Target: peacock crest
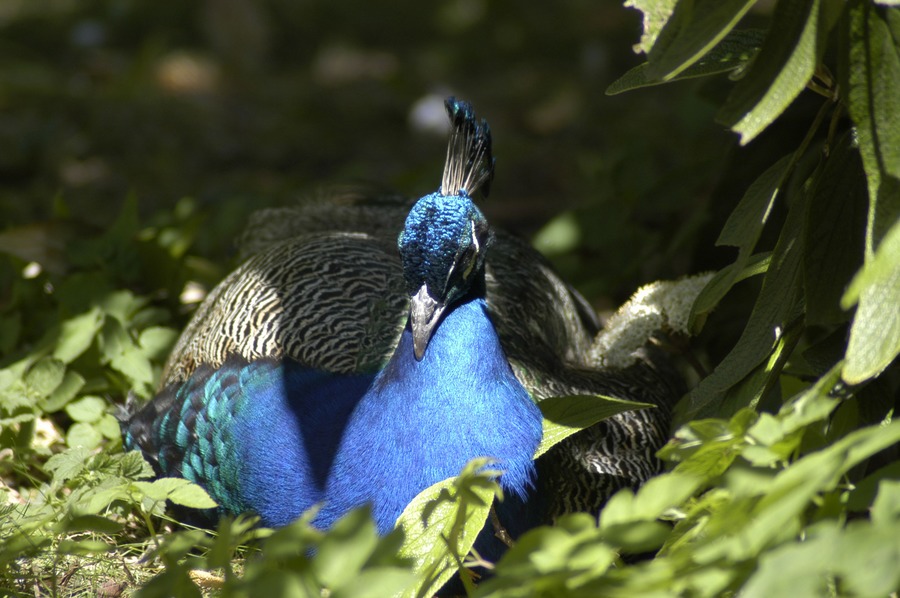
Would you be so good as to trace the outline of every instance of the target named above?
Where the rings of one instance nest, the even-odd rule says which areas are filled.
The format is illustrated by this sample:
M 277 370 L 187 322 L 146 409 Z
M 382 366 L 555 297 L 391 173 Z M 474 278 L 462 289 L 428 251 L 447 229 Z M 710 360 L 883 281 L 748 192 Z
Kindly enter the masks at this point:
M 479 189 L 486 198 L 494 175 L 495 160 L 492 154 L 492 140 L 489 126 L 485 118 L 478 121 L 471 105 L 467 102 L 459 100 L 451 96 L 445 100 L 445 106 L 451 121 L 451 129 L 440 192 L 444 196 L 473 196 Z

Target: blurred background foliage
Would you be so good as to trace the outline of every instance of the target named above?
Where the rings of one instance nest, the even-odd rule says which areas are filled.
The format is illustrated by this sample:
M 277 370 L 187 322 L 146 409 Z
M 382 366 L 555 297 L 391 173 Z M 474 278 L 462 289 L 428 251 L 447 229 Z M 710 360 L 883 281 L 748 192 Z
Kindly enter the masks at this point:
M 5 227 L 41 222 L 34 232 L 57 238 L 53 198 L 62 198 L 72 220 L 89 229 L 108 229 L 127 193 L 135 194 L 141 216 L 151 221 L 188 196 L 201 217 L 192 251 L 221 265 L 249 212 L 262 206 L 289 203 L 328 184 L 371 182 L 417 196 L 430 190 L 443 159 L 444 119 L 437 100 L 450 92 L 471 101 L 494 128 L 499 167 L 493 197 L 484 205 L 493 221 L 529 237 L 598 305 L 609 307 L 621 301 L 642 282 L 724 265 L 731 255 L 709 255 L 709 248 L 736 198 L 770 159 L 765 147 L 739 151 L 734 136 L 713 123 L 716 100 L 727 90 L 728 81 L 707 80 L 612 97 L 603 95 L 608 84 L 639 61 L 630 48 L 640 34 L 640 12 L 623 8 L 617 0 L 524 5 L 509 1 L 455 0 L 425 4 L 414 2 L 368 5 L 277 0 L 190 0 L 173 4 L 143 1 L 6 0 L 0 8 L 0 191 L 0 212 Z M 771 137 L 797 135 L 787 120 Z

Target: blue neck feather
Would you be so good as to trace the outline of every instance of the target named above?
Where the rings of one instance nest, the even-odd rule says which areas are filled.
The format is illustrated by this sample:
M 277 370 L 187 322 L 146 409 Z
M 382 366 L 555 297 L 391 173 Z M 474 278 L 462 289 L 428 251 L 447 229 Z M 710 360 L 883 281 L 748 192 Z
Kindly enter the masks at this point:
M 407 327 L 389 364 L 377 376 L 337 376 L 313 371 L 289 362 L 278 366 L 270 361 L 267 372 L 250 369 L 262 362 L 249 363 L 243 395 L 230 431 L 240 448 L 232 484 L 238 491 L 227 498 L 232 510 L 255 510 L 267 525 L 286 525 L 315 503 L 324 503 L 314 523 L 326 528 L 349 509 L 370 501 L 379 531 L 387 533 L 408 502 L 427 486 L 457 474 L 470 459 L 483 456 L 493 457 L 504 472 L 499 482 L 507 492 L 524 499 L 532 486 L 534 473 L 532 457 L 541 437 L 541 413 L 511 371 L 481 297 L 455 305 L 440 323 L 421 362 L 414 358 L 411 332 Z

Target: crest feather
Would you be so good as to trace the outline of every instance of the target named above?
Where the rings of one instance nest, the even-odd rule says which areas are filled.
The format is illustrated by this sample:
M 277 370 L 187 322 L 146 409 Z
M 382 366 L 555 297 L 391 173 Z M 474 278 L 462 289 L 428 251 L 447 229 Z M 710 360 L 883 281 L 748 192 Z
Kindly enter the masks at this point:
M 448 196 L 460 195 L 471 197 L 480 189 L 485 198 L 489 193 L 490 185 L 494 175 L 495 160 L 492 154 L 492 143 L 490 129 L 486 120 L 477 121 L 472 105 L 451 96 L 445 100 L 445 105 L 452 124 L 441 187 L 441 195 Z

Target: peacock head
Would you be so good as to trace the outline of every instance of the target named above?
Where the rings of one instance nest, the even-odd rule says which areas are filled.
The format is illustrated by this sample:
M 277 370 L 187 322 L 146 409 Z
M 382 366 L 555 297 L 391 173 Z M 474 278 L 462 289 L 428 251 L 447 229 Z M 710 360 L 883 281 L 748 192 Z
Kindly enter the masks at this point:
M 470 197 L 479 189 L 486 197 L 494 171 L 490 131 L 486 121 L 477 121 L 470 105 L 450 97 L 445 102 L 452 126 L 441 189 L 418 200 L 411 210 L 398 240 L 405 281 L 410 297 L 410 322 L 416 359 L 422 359 L 429 341 L 447 308 L 467 294 L 474 284 L 483 282 L 485 254 L 492 238 L 492 232 L 485 218 Z

